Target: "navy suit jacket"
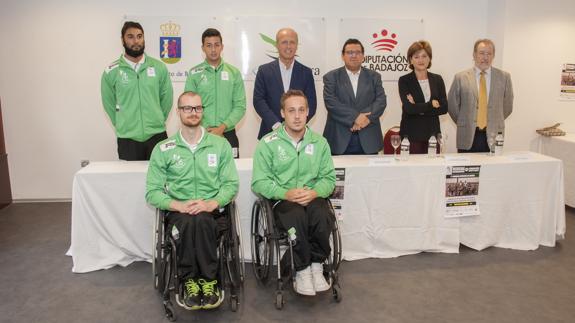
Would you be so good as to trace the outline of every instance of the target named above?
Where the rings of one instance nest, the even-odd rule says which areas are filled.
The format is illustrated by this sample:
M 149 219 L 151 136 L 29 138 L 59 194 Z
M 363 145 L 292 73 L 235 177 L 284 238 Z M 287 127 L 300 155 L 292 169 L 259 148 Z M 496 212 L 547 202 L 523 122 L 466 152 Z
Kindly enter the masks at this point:
M 254 86 L 253 103 L 255 110 L 262 119 L 258 136 L 259 139 L 272 130 L 272 126 L 277 122 L 283 122 L 280 111 L 280 99 L 284 92 L 279 63 L 277 59 L 269 63 L 261 65 L 258 69 Z M 315 115 L 317 103 L 315 83 L 311 69 L 294 60 L 294 64 L 290 84 L 290 89 L 302 90 L 307 97 L 309 109 L 308 121 Z

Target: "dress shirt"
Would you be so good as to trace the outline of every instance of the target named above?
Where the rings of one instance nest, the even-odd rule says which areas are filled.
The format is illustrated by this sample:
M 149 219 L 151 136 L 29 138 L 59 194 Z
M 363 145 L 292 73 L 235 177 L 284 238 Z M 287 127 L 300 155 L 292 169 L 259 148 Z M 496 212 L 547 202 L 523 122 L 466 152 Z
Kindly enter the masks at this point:
M 284 91 L 284 93 L 288 91 L 290 86 L 293 69 L 294 64 L 294 60 L 288 68 L 281 60 L 278 60 L 279 65 L 280 69 L 281 75 Z
M 359 77 L 361 72 L 361 68 L 356 72 L 355 73 L 351 71 L 346 68 L 346 71 L 352 85 L 353 90 L 354 92 L 354 96 L 357 96 L 357 90 Z
M 490 87 L 491 71 L 491 67 L 486 70 L 485 69 L 484 76 L 486 81 L 487 99 L 489 103 Z M 475 67 L 474 68 L 478 94 L 480 91 L 480 77 L 481 71 L 479 68 Z

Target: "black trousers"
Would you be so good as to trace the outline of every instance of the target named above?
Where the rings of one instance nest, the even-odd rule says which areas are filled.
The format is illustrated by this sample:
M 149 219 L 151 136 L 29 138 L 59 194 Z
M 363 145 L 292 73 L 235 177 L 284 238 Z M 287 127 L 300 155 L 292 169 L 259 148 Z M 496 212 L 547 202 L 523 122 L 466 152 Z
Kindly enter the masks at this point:
M 118 151 L 119 159 L 128 161 L 149 160 L 153 149 L 157 143 L 167 138 L 166 132 L 156 134 L 149 139 L 143 142 L 139 142 L 131 139 L 125 138 L 117 138 Z
M 304 269 L 313 262 L 321 262 L 325 261 L 331 251 L 329 243 L 329 237 L 334 226 L 333 219 L 327 201 L 323 198 L 316 198 L 305 207 L 293 202 L 283 200 L 278 202 L 274 207 L 274 214 L 276 221 L 277 227 L 282 230 L 288 230 L 292 227 L 296 229 L 296 242 L 293 247 L 294 255 L 294 265 L 296 271 Z
M 233 154 L 233 158 L 235 158 L 235 159 L 239 158 L 239 142 L 235 129 L 223 133 L 223 136 L 227 139 L 230 144 L 232 148 Z
M 410 154 L 427 154 L 428 152 L 428 141 L 410 141 Z M 436 153 L 440 153 L 440 147 L 439 142 L 436 147 Z
M 490 151 L 487 141 L 486 131 L 485 130 L 481 130 L 477 127 L 476 129 L 472 146 L 469 150 L 459 149 L 458 150 L 459 153 L 486 152 Z
M 178 265 L 178 273 L 182 279 L 193 278 L 203 278 L 207 280 L 212 280 L 217 278 L 218 259 L 217 252 L 218 237 L 227 227 L 227 218 L 217 210 L 211 213 L 203 212 L 197 215 L 192 215 L 175 212 L 171 212 L 167 213 L 167 222 L 168 224 L 166 233 L 172 236 L 176 242 Z

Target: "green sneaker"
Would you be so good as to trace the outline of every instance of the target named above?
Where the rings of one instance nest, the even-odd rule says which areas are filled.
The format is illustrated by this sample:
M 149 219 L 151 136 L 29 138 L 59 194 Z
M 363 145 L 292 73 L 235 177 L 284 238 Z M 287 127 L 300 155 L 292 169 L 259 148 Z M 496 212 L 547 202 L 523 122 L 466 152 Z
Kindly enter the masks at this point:
M 184 303 L 188 308 L 192 310 L 196 310 L 202 308 L 201 302 L 202 302 L 200 287 L 196 281 L 192 278 L 190 278 L 185 281 L 184 286 Z
M 220 289 L 217 284 L 217 280 L 208 281 L 204 279 L 199 279 L 198 282 L 202 288 L 203 300 L 203 304 L 202 309 L 211 309 L 219 307 L 223 300 L 222 294 Z

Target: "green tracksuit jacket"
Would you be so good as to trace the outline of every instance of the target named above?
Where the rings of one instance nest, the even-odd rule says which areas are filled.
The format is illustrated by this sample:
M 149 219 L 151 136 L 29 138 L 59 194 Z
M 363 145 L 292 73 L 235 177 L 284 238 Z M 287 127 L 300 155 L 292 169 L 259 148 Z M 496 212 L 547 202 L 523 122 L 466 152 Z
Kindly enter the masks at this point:
M 147 173 L 146 194 L 146 200 L 155 207 L 167 211 L 172 200 L 185 201 L 192 199 L 215 200 L 221 208 L 230 203 L 238 191 L 239 183 L 238 175 L 232 155 L 231 147 L 225 138 L 210 134 L 204 129 L 204 136 L 193 153 L 181 136 L 180 132 L 157 144 L 152 152 Z
M 242 77 L 238 69 L 229 64 L 225 63 L 222 58 L 220 65 L 215 69 L 205 61 L 190 70 L 186 80 L 185 91 L 192 91 L 199 94 L 202 99 L 202 104 L 205 109 L 203 114 L 202 123 L 203 127 L 216 127 L 223 123 L 227 126 L 225 131 L 229 131 L 235 128 L 236 124 L 242 119 L 246 111 L 246 99 L 244 85 Z
M 268 199 L 283 200 L 287 191 L 294 188 L 302 188 L 306 187 L 315 190 L 319 197 L 328 197 L 335 188 L 335 172 L 329 146 L 325 138 L 307 128 L 298 152 L 283 126 L 261 138 L 257 146 L 253 159 L 252 190 Z
M 173 90 L 171 82 L 166 66 L 161 62 L 146 55 L 144 62 L 137 72 L 127 63 L 123 55 L 106 68 L 101 79 L 101 95 L 104 108 L 114 126 L 118 138 L 125 138 L 143 142 L 154 135 L 165 131 L 165 122 L 172 107 L 173 99 Z

